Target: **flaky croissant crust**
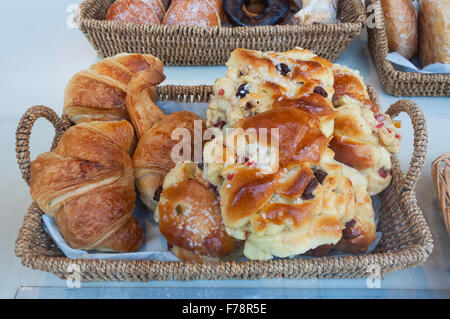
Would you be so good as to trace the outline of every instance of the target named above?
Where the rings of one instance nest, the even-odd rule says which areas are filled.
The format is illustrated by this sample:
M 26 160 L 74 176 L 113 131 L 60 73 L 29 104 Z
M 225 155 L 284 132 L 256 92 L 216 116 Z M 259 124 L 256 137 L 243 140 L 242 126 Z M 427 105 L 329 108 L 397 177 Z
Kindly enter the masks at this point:
M 59 230 L 68 244 L 75 249 L 121 252 L 137 251 L 142 241 L 143 233 L 137 221 L 132 215 L 135 205 L 136 197 L 132 162 L 130 156 L 135 144 L 134 129 L 128 121 L 115 121 L 113 122 L 95 122 L 83 123 L 69 128 L 54 151 L 41 154 L 31 163 L 31 195 L 33 199 L 45 213 L 54 218 Z

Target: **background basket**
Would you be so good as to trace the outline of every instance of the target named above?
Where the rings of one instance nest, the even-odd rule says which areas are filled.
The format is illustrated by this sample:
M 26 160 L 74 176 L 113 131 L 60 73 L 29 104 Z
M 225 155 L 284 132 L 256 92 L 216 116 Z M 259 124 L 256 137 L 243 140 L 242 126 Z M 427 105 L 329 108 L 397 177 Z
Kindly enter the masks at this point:
M 402 172 L 397 158 L 393 156 L 392 184 L 380 196 L 381 203 L 378 230 L 383 233 L 381 240 L 373 253 L 365 255 L 342 257 L 327 257 L 304 259 L 280 259 L 268 261 L 221 262 L 200 264 L 196 263 L 166 262 L 143 260 L 138 261 L 70 259 L 65 257 L 44 230 L 41 216 L 43 213 L 34 202 L 26 214 L 16 242 L 15 252 L 25 266 L 35 269 L 50 272 L 65 280 L 70 275 L 74 264 L 79 266 L 82 281 L 139 281 L 162 280 L 225 279 L 292 278 L 364 278 L 370 275 L 380 275 L 404 268 L 414 267 L 424 262 L 432 251 L 433 245 L 432 236 L 416 200 L 414 189 L 423 167 L 428 142 L 425 121 L 422 111 L 414 102 L 404 100 L 396 103 L 389 108 L 388 113 L 393 117 L 404 111 L 410 116 L 414 130 L 414 151 L 407 175 Z M 53 110 L 43 106 L 34 106 L 25 113 L 19 123 L 16 133 L 16 150 L 19 167 L 26 182 L 29 183 L 30 171 L 30 160 L 29 143 L 32 126 L 38 118 L 45 117 L 54 125 L 56 133 L 53 146 L 57 145 L 59 139 L 67 128 L 73 124 L 64 116 L 60 119 Z M 185 87 L 181 86 L 162 86 L 157 89 L 159 100 L 172 100 L 186 102 L 208 102 L 212 93 L 212 86 Z M 369 86 L 369 92 L 373 101 L 378 104 L 375 92 Z
M 80 5 L 79 18 L 79 27 L 96 50 L 99 56 L 103 58 L 125 52 L 134 53 L 151 54 L 158 57 L 166 64 L 175 65 L 224 65 L 235 48 L 244 48 L 263 51 L 286 51 L 298 46 L 311 50 L 320 56 L 335 61 L 354 38 L 360 34 L 366 17 L 361 0 L 340 0 L 338 16 L 343 23 L 328 25 L 291 26 L 235 27 L 214 27 L 208 28 L 181 26 L 155 26 L 113 22 L 104 20 L 109 7 L 116 0 L 86 0 Z
M 373 5 L 372 10 L 368 10 L 368 15 L 375 14 L 376 27 L 373 28 L 367 27 L 369 38 L 369 47 L 374 57 L 375 61 L 381 81 L 387 93 L 396 96 L 450 96 L 450 74 L 425 74 L 410 72 L 403 72 L 395 70 L 391 62 L 386 60 L 386 58 L 389 52 L 382 8 L 379 0 L 365 0 L 366 6 Z

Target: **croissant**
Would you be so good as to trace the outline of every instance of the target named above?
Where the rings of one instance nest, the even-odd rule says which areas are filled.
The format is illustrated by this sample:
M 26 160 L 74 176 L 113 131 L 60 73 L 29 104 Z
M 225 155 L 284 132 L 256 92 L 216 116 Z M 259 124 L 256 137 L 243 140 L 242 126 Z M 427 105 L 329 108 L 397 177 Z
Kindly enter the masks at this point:
M 68 129 L 61 139 L 59 145 L 51 152 L 41 154 L 31 163 L 31 195 L 33 199 L 43 211 L 54 219 L 59 230 L 68 244 L 74 249 L 93 250 L 113 252 L 134 252 L 140 247 L 143 237 L 143 232 L 136 218 L 132 216 L 136 197 L 132 162 L 130 156 L 135 146 L 135 138 L 133 126 L 128 121 L 94 122 L 77 124 Z
M 126 103 L 131 122 L 132 122 L 139 140 L 136 150 L 133 156 L 133 163 L 135 170 L 136 183 L 141 199 L 150 210 L 155 210 L 161 191 L 165 175 L 175 166 L 171 155 L 173 147 L 179 142 L 172 139 L 172 133 L 177 129 L 187 129 L 191 138 L 190 146 L 193 154 L 195 147 L 193 138 L 195 134 L 195 122 L 198 121 L 200 131 L 197 133 L 203 134 L 205 126 L 201 118 L 191 112 L 187 111 L 176 112 L 166 116 L 152 99 L 148 89 L 151 84 L 149 79 L 157 77 L 159 75 L 152 70 L 147 70 L 135 76 L 129 83 Z M 192 159 L 191 154 L 189 154 L 189 159 Z M 201 149 L 199 152 L 201 157 Z
M 77 124 L 81 122 L 92 121 L 96 121 L 129 120 L 126 103 L 128 85 L 134 76 L 143 71 L 148 71 L 153 70 L 153 73 L 147 73 L 149 76 L 147 86 L 152 100 L 156 100 L 156 91 L 154 86 L 162 82 L 165 78 L 163 74 L 163 63 L 158 59 L 151 55 L 135 54 L 121 54 L 108 58 L 102 60 L 87 70 L 82 71 L 74 75 L 66 87 L 64 101 L 64 113 L 67 114 L 71 121 Z

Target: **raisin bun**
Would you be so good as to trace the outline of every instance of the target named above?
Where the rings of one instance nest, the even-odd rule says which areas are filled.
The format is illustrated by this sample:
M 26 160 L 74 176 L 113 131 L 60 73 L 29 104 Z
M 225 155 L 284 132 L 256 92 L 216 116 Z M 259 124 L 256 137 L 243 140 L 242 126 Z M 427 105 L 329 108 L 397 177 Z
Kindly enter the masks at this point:
M 398 132 L 398 123 L 393 121 L 388 115 L 381 112 L 369 98 L 366 86 L 358 72 L 336 64 L 333 67 L 335 93 L 333 100 L 336 110 L 335 126 L 332 140 L 330 146 L 335 153 L 337 160 L 359 170 L 368 180 L 368 190 L 370 195 L 376 195 L 387 187 L 391 180 L 391 154 L 398 153 L 400 146 L 401 137 Z
M 244 254 L 247 258 L 255 260 L 266 260 L 276 257 L 292 257 L 325 245 L 332 247 L 343 239 L 343 230 L 348 228 L 350 233 L 357 226 L 355 233 L 359 233 L 348 246 L 356 250 L 364 250 L 375 239 L 373 235 L 375 231 L 371 201 L 366 191 L 367 181 L 358 171 L 349 167 L 345 167 L 333 159 L 334 153 L 327 147 L 329 139 L 322 131 L 320 120 L 309 113 L 298 108 L 289 107 L 277 108 L 242 119 L 233 125 L 234 131 L 225 134 L 234 134 L 233 138 L 219 137 L 207 144 L 204 151 L 205 167 L 205 177 L 218 188 L 222 217 L 228 233 L 235 238 L 245 241 Z M 267 128 L 270 136 L 265 139 L 247 139 L 248 145 L 244 147 L 238 145 L 239 131 L 253 129 L 259 132 L 263 128 Z M 279 129 L 276 138 L 272 138 L 272 129 Z M 356 241 L 356 237 L 365 236 L 364 240 Z M 343 244 L 339 245 L 344 249 L 350 249 Z M 351 179 L 359 186 L 355 188 Z M 359 245 L 358 249 L 352 245 Z
M 331 99 L 334 93 L 333 82 L 332 63 L 315 55 L 310 51 L 297 48 L 290 51 L 278 53 L 274 52 L 262 52 L 243 49 L 237 49 L 233 51 L 227 64 L 228 70 L 225 77 L 220 78 L 215 82 L 213 95 L 207 111 L 207 125 L 220 128 L 233 125 L 242 119 L 281 106 L 287 106 L 296 107 L 313 115 L 320 119 L 321 127 L 326 136 L 331 136 L 333 129 L 334 110 Z
M 173 253 L 184 262 L 194 261 L 199 262 L 212 262 L 239 257 L 238 241 L 227 234 L 221 216 L 219 200 L 217 196 L 216 188 L 203 178 L 203 172 L 196 163 L 179 163 L 166 175 L 159 203 L 155 212 L 155 219 L 159 224 L 160 231 L 167 241 Z

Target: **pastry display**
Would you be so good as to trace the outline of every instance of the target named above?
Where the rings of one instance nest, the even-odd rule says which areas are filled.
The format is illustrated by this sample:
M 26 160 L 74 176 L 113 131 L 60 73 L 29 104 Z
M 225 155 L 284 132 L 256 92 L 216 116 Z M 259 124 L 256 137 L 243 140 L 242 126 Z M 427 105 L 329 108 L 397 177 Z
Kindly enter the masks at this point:
M 318 24 L 332 24 L 339 23 L 337 16 L 337 10 L 338 0 L 233 0 L 174 0 L 170 1 L 152 0 L 118 0 L 112 4 L 107 13 L 106 20 L 143 24 L 172 26 L 177 25 L 206 27 L 221 26 L 267 26 L 293 24 L 299 25 Z
M 68 129 L 61 139 L 58 146 L 54 151 L 41 154 L 31 164 L 30 192 L 33 199 L 39 206 L 41 210 L 54 219 L 65 241 L 74 249 L 94 250 L 112 252 L 132 252 L 139 248 L 143 239 L 143 232 L 133 213 L 136 198 L 133 167 L 130 155 L 134 152 L 135 137 L 132 125 L 125 121 L 79 123 Z
M 392 52 L 398 52 L 406 58 L 409 59 L 413 57 L 417 51 L 418 47 L 418 30 L 416 14 L 413 2 L 410 0 L 381 0 L 381 6 L 382 6 L 389 49 Z
M 337 23 L 337 0 L 302 0 L 302 7 L 294 16 L 292 20 L 292 24 L 299 24 L 303 25 L 314 24 L 332 24 Z
M 156 98 L 156 92 L 154 86 L 162 82 L 165 78 L 163 74 L 163 63 L 158 59 L 151 55 L 133 54 L 120 54 L 113 57 L 104 59 L 94 65 L 89 69 L 75 74 L 66 86 L 64 100 L 64 113 L 69 117 L 72 122 L 77 123 L 88 121 L 103 120 L 116 120 L 129 119 L 126 103 L 128 84 L 134 75 L 145 70 L 152 70 L 155 72 L 148 72 L 144 74 L 148 77 L 146 84 L 151 83 L 149 90 L 153 100 Z
M 450 12 L 450 0 L 425 0 L 420 2 L 419 17 L 420 41 L 419 55 L 422 66 L 434 63 L 450 64 L 450 22 L 449 18 Z

